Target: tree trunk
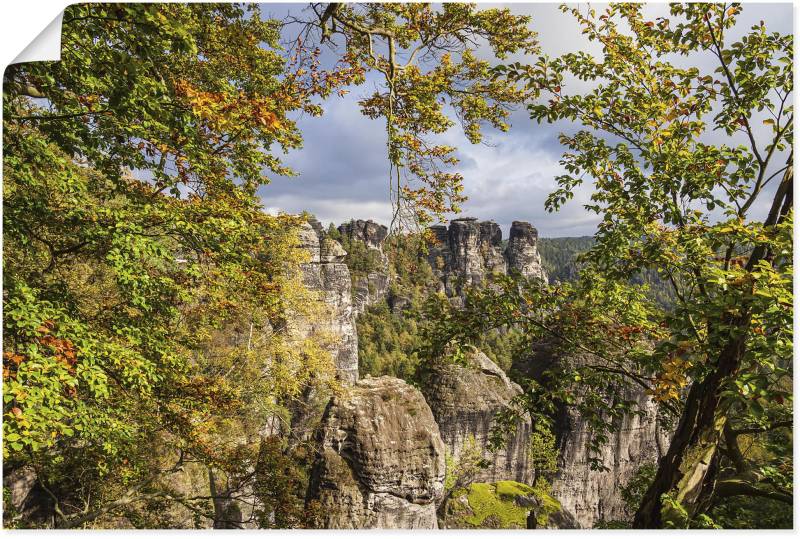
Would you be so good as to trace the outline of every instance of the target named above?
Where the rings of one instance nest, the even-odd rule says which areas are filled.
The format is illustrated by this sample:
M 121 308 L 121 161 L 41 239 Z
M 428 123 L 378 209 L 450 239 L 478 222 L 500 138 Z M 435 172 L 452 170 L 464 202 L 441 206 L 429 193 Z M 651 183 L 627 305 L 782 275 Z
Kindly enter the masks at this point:
M 208 471 L 210 492 L 213 500 L 214 512 L 214 518 L 213 529 L 236 529 L 241 528 L 242 518 L 242 513 L 237 502 L 229 497 L 231 493 L 226 481 L 226 487 L 224 492 L 220 492 L 213 469 L 209 467 Z
M 726 410 L 720 406 L 720 394 L 726 379 L 736 372 L 743 354 L 745 339 L 743 335 L 730 343 L 720 356 L 717 368 L 703 380 L 692 384 L 680 421 L 671 441 L 666 455 L 660 460 L 656 477 L 646 493 L 634 519 L 634 528 L 661 528 L 668 519 L 676 525 L 686 524 L 687 517 L 673 511 L 668 507 L 662 509 L 662 495 L 669 494 L 686 509 L 688 520 L 698 515 L 705 506 L 704 501 L 714 481 L 709 472 L 713 471 L 717 448 L 722 438 L 726 420 Z
M 742 305 L 742 315 L 735 317 L 723 317 L 720 327 L 723 331 L 729 328 L 731 336 L 713 365 L 714 369 L 701 381 L 692 383 L 678 426 L 672 438 L 666 455 L 660 459 L 656 477 L 646 493 L 634 518 L 633 528 L 660 528 L 670 521 L 673 525 L 688 526 L 691 520 L 708 508 L 715 481 L 717 450 L 724 436 L 728 409 L 720 405 L 721 392 L 727 380 L 737 372 L 746 349 L 750 316 L 747 305 Z M 793 186 L 793 169 L 790 155 L 787 169 L 777 190 L 769 213 L 764 223 L 768 227 L 780 223 L 792 208 Z M 766 246 L 760 245 L 754 249 L 746 266 L 751 271 L 760 260 L 770 259 L 771 254 Z M 685 509 L 685 514 L 671 504 L 664 504 L 663 495 L 669 495 Z

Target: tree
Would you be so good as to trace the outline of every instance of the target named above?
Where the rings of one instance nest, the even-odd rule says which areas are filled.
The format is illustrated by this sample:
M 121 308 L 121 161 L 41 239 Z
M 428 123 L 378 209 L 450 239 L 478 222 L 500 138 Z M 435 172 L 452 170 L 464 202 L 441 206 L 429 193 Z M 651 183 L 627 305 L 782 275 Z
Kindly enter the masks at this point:
M 791 428 L 792 332 L 792 206 L 793 178 L 792 37 L 769 32 L 763 23 L 751 27 L 737 42 L 728 37 L 742 9 L 739 5 L 707 4 L 671 5 L 670 16 L 647 21 L 642 4 L 613 4 L 598 15 L 594 9 L 562 9 L 573 14 L 590 40 L 602 46 L 598 57 L 584 51 L 553 58 L 542 57 L 532 65 L 501 66 L 495 70 L 500 77 L 540 89 L 544 98 L 528 105 L 531 117 L 539 121 L 569 120 L 583 125 L 579 132 L 561 135 L 565 173 L 545 205 L 553 212 L 569 201 L 578 187 L 591 179 L 593 192 L 587 208 L 601 217 L 594 245 L 583 257 L 579 281 L 551 286 L 502 281 L 499 295 L 489 290 L 474 294 L 465 313 L 437 313 L 445 330 L 432 336 L 441 350 L 451 345 L 453 332 L 473 339 L 490 325 L 521 325 L 532 338 L 546 338 L 565 351 L 565 362 L 543 378 L 553 396 L 578 405 L 595 434 L 591 444 L 602 443 L 620 415 L 634 410 L 621 388 L 634 385 L 650 393 L 673 423 L 670 445 L 635 516 L 635 527 L 689 526 L 708 525 L 707 513 L 730 496 L 758 496 L 791 504 L 791 464 L 777 450 L 743 454 L 738 442 L 745 433 L 757 436 L 756 446 L 768 447 L 763 434 Z M 649 269 L 671 284 L 676 300 L 669 311 L 646 297 L 644 288 L 630 284 L 631 277 Z M 558 379 L 579 380 L 581 397 Z M 541 402 L 543 386 L 536 386 L 527 396 Z M 573 82 L 581 81 L 589 90 L 568 92 Z
M 434 136 L 445 132 L 456 123 L 447 112 L 448 104 L 472 144 L 482 141 L 481 125 L 488 124 L 505 132 L 510 108 L 523 102 L 527 91 L 492 76 L 490 62 L 477 56 L 473 51 L 482 44 L 488 45 L 494 56 L 501 59 L 516 52 L 534 52 L 538 49 L 534 33 L 527 28 L 530 17 L 512 15 L 508 9 L 477 9 L 474 4 L 446 3 L 437 8 L 427 3 L 349 4 L 332 3 L 310 5 L 316 17 L 309 29 L 316 27 L 320 41 L 343 47 L 347 58 L 366 72 L 378 73 L 384 84 L 370 96 L 360 100 L 363 113 L 371 118 L 386 118 L 390 189 L 394 208 L 393 225 L 415 229 L 450 212 L 457 212 L 464 199 L 461 174 L 445 170 L 456 163 L 455 148 L 436 143 Z
M 312 341 L 305 341 L 286 324 L 289 317 L 308 312 L 313 299 L 302 286 L 296 235 L 298 217 L 264 215 L 254 191 L 267 180 L 261 171 L 287 172 L 269 148 L 298 146 L 301 137 L 287 115 L 292 111 L 320 112 L 313 99 L 358 76 L 358 69 L 319 73 L 313 51 L 297 50 L 293 65 L 278 51 L 278 23 L 261 20 L 257 7 L 206 4 L 120 5 L 87 4 L 70 6 L 64 14 L 61 61 L 11 65 L 5 73 L 4 105 L 4 458 L 7 470 L 29 468 L 53 511 L 53 521 L 21 524 L 78 527 L 120 514 L 145 527 L 162 515 L 151 504 L 174 505 L 216 520 L 208 505 L 215 493 L 190 498 L 174 488 L 175 473 L 199 464 L 227 479 L 247 475 L 259 453 L 253 431 L 288 398 L 295 397 L 307 383 L 325 384 L 332 374 L 332 360 Z

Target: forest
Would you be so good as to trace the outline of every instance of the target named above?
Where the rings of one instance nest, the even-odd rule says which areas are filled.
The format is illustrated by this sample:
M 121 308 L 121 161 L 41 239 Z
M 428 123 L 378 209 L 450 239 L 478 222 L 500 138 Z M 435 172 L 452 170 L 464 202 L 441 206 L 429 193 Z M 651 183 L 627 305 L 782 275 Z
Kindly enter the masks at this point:
M 186 529 L 344 528 L 439 529 L 784 529 L 793 527 L 793 37 L 759 19 L 759 5 L 734 3 L 561 5 L 558 9 L 586 40 L 554 55 L 534 29 L 540 4 L 291 3 L 291 15 L 276 19 L 269 3 L 79 3 L 63 12 L 60 60 L 10 64 L 3 76 L 3 527 L 15 529 Z M 302 188 L 305 173 L 290 160 L 311 136 L 308 119 L 323 125 L 343 101 L 382 132 L 381 176 L 368 180 L 384 190 L 388 219 L 366 213 L 323 224 L 308 211 L 272 211 L 271 190 L 289 176 Z M 514 137 L 522 122 L 554 128 L 558 171 L 545 198 L 523 202 L 566 220 L 576 205 L 597 224 L 592 235 L 538 236 L 547 223 L 521 221 L 529 216 L 473 218 L 468 194 L 475 179 L 453 132 L 470 145 L 491 147 L 491 133 Z M 347 189 L 349 178 L 329 178 L 338 188 Z

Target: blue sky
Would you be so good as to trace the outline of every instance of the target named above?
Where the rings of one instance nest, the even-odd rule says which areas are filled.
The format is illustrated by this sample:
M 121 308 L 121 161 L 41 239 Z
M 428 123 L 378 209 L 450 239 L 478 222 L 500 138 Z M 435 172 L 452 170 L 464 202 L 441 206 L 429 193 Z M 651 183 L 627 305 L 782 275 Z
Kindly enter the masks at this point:
M 285 156 L 285 161 L 300 174 L 294 178 L 277 178 L 260 192 L 267 210 L 295 213 L 305 210 L 315 214 L 323 223 L 334 222 L 338 224 L 351 218 L 371 219 L 388 224 L 391 212 L 387 182 L 386 135 L 382 121 L 369 119 L 361 115 L 357 103 L 360 97 L 371 93 L 375 85 L 369 81 L 343 98 L 333 97 L 323 103 L 325 114 L 318 118 L 302 117 L 298 122 L 304 136 L 304 147 Z M 554 125 L 540 125 L 530 120 L 525 110 L 517 110 L 511 117 L 512 128 L 506 133 L 489 130 L 486 144 L 471 145 L 456 126 L 440 139 L 456 147 L 461 162 L 456 169 L 464 175 L 465 192 L 469 199 L 463 206 L 462 215 L 495 220 L 506 232 L 513 220 L 529 221 L 546 237 L 589 235 L 594 233 L 597 217 L 583 209 L 582 204 L 591 196 L 591 186 L 584 186 L 572 202 L 553 215 L 544 210 L 544 200 L 555 187 L 555 177 L 563 172 L 558 163 L 563 150 L 557 140 L 559 132 L 575 132 L 580 126 L 564 122 Z M 557 4 L 508 4 L 514 12 L 532 15 L 531 28 L 538 33 L 543 53 L 554 55 L 577 50 L 592 50 L 572 17 L 560 12 Z M 738 26 L 743 29 L 763 19 L 770 30 L 791 34 L 793 21 L 792 4 L 746 4 Z M 282 19 L 289 13 L 296 14 L 307 4 L 271 4 L 263 6 L 263 14 Z M 653 5 L 649 9 L 654 13 L 668 9 L 665 5 Z M 510 61 L 525 61 L 520 55 Z M 707 60 L 695 59 L 700 66 Z

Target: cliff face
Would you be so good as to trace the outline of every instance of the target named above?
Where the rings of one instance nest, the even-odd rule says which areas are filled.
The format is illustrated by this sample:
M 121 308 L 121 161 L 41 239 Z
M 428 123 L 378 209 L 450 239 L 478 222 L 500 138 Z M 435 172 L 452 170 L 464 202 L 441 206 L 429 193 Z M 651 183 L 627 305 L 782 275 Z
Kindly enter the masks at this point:
M 519 221 L 514 221 L 510 229 L 509 241 L 505 253 L 509 268 L 518 271 L 525 277 L 535 277 L 547 282 L 548 278 L 542 264 L 538 248 L 538 232 L 530 223 Z
M 561 503 L 563 508 L 573 514 L 582 527 L 592 527 L 601 521 L 624 520 L 631 517 L 622 498 L 622 490 L 644 464 L 656 464 L 668 445 L 668 433 L 659 425 L 656 404 L 637 386 L 626 386 L 623 391 L 624 399 L 637 402 L 636 409 L 642 411 L 643 415 L 628 414 L 624 419 L 620 428 L 601 449 L 599 455 L 593 455 L 586 446 L 591 436 L 587 423 L 574 409 L 564 410 L 556 417 L 555 430 L 559 452 L 558 471 L 552 483 L 553 494 Z M 548 343 L 543 343 L 536 347 L 530 357 L 515 362 L 514 369 L 526 377 L 537 379 L 544 370 L 563 360 Z M 592 470 L 590 464 L 591 457 L 598 457 L 605 470 Z M 577 356 L 572 359 L 579 362 L 588 358 Z
M 530 467 L 529 443 L 531 428 L 530 421 L 521 421 L 514 434 L 509 435 L 505 446 L 494 453 L 488 449 L 490 435 L 496 414 L 507 408 L 513 398 L 522 392 L 518 385 L 510 381 L 504 372 L 483 353 L 476 351 L 469 358 L 469 366 L 462 366 L 453 364 L 435 367 L 423 387 L 423 392 L 439 426 L 442 438 L 454 460 L 458 461 L 463 451 L 474 441 L 474 446 L 489 463 L 489 467 L 483 470 L 475 477 L 475 481 L 488 482 L 511 479 L 528 484 L 533 478 L 533 471 Z
M 442 225 L 430 227 L 436 242 L 430 249 L 428 260 L 442 281 L 445 293 L 453 299 L 462 296 L 465 286 L 478 285 L 486 281 L 489 274 L 494 273 L 506 274 L 513 270 L 519 272 L 527 277 L 537 277 L 546 281 L 547 277 L 537 250 L 538 232 L 529 223 L 516 221 L 512 224 L 508 245 L 503 247 L 502 231 L 498 225 L 492 221 L 479 222 L 474 218 L 462 218 L 451 221 L 449 228 Z
M 553 484 L 553 495 L 560 500 L 564 508 L 568 509 L 582 526 L 591 527 L 601 521 L 625 520 L 632 517 L 622 498 L 622 491 L 642 465 L 655 464 L 669 445 L 663 431 L 658 426 L 657 411 L 650 398 L 642 393 L 631 388 L 624 393 L 625 399 L 635 400 L 646 416 L 626 415 L 620 428 L 602 448 L 599 458 L 607 471 L 591 470 L 590 463 L 591 455 L 587 447 L 590 436 L 586 423 L 574 411 L 556 425 L 556 435 L 559 440 L 559 470 Z
M 319 451 L 308 491 L 309 507 L 316 511 L 319 526 L 326 528 L 437 528 L 436 505 L 443 495 L 445 471 L 444 445 L 430 409 L 419 391 L 399 379 L 380 377 L 363 379 L 339 397 L 333 399 L 325 412 L 319 436 Z
M 362 313 L 370 306 L 386 298 L 389 288 L 388 258 L 383 250 L 383 244 L 388 234 L 387 227 L 370 220 L 352 220 L 339 226 L 337 231 L 351 242 L 359 241 L 368 249 L 379 254 L 382 269 L 378 271 L 371 271 L 367 274 L 356 277 L 353 281 L 353 308 L 357 315 Z
M 322 320 L 307 323 L 306 332 L 327 332 L 337 338 L 338 342 L 331 351 L 335 361 L 338 377 L 346 384 L 353 384 L 358 378 L 358 340 L 355 324 L 355 312 L 352 301 L 350 270 L 343 261 L 346 253 L 340 244 L 331 238 L 324 237 L 318 222 L 312 221 L 302 225 L 299 236 L 300 246 L 310 252 L 311 260 L 303 266 L 304 283 L 311 289 L 319 292 L 329 311 L 329 315 Z

